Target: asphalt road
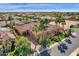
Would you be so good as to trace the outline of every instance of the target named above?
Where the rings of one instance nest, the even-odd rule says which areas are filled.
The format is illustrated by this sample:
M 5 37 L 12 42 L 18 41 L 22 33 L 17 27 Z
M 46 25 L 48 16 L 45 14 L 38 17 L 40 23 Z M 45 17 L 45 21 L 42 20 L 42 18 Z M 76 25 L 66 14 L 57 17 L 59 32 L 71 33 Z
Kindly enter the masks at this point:
M 51 48 L 44 51 L 39 54 L 42 56 L 69 56 L 75 49 L 79 47 L 79 29 L 76 29 L 74 30 L 76 34 L 77 34 L 75 38 L 73 38 L 71 37 L 70 39 L 72 43 L 73 44 L 68 44 L 67 42 L 63 41 L 63 44 L 64 42 L 67 46 L 68 48 L 69 49 L 65 50 L 65 53 L 61 53 L 58 49 L 58 45 L 56 45 L 52 47 Z

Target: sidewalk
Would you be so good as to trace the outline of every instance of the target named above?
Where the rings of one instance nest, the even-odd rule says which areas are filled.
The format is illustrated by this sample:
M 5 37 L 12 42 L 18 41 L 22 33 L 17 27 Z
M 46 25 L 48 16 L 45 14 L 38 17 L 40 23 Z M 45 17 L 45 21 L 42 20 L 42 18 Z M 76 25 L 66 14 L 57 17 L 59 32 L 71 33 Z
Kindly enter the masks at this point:
M 71 56 L 76 56 L 77 54 L 78 52 L 79 54 L 79 47 L 73 51 L 70 55 Z
M 50 46 L 39 52 L 40 53 L 53 47 L 59 45 L 59 43 L 57 42 L 54 44 L 53 44 Z M 60 42 L 62 42 L 67 38 L 65 38 Z
M 56 43 L 51 45 L 49 48 L 49 49 L 57 45 L 59 45 L 59 43 L 57 41 Z M 65 38 L 60 42 L 62 42 L 67 38 Z

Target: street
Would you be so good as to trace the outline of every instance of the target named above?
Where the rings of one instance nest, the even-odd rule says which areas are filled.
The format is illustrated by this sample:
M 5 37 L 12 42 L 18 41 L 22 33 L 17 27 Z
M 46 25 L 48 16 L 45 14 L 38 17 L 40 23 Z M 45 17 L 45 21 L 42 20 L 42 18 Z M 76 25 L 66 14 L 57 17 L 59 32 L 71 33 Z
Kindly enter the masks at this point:
M 48 55 L 53 56 L 69 56 L 75 49 L 79 47 L 79 29 L 74 29 L 75 33 L 77 34 L 75 38 L 70 37 L 70 39 L 72 43 L 73 44 L 70 44 L 64 41 L 62 42 L 65 43 L 67 45 L 68 49 L 64 51 L 66 52 L 65 53 L 61 53 L 59 49 L 58 51 L 58 46 L 59 44 L 56 45 L 40 53 L 40 56 L 50 56 Z M 46 53 L 47 53 L 47 54 L 46 55 Z

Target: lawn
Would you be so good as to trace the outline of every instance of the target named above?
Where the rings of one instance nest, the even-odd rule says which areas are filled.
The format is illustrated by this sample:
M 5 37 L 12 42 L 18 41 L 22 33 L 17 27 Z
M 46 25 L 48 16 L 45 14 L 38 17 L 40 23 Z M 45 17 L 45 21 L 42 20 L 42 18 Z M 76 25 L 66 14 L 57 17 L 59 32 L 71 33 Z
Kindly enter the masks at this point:
M 49 46 L 56 43 L 55 41 L 49 41 L 48 43 L 48 47 Z
M 60 34 L 62 35 L 59 35 L 60 40 L 64 39 L 65 38 L 65 34 Z
M 60 41 L 64 39 L 65 38 L 64 34 L 60 34 L 60 35 L 54 37 L 58 39 L 59 37 Z M 48 42 L 48 46 L 49 46 L 56 43 L 57 42 L 53 40 Z
M 73 26 L 70 28 L 79 28 L 79 26 Z

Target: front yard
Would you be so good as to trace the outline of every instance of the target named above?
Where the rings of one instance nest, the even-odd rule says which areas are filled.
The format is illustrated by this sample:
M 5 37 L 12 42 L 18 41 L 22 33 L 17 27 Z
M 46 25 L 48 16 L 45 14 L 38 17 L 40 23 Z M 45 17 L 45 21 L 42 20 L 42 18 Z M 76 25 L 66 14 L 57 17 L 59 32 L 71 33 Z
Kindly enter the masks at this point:
M 53 37 L 55 38 L 48 39 L 51 41 L 48 42 L 48 46 L 49 46 L 56 43 L 57 42 L 58 42 L 64 39 L 65 38 L 65 34 L 62 34 L 58 35 Z
M 79 24 L 75 25 L 71 25 L 70 28 L 79 28 Z

